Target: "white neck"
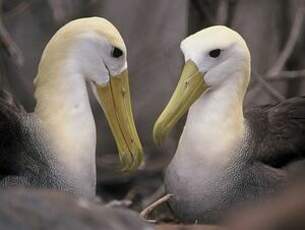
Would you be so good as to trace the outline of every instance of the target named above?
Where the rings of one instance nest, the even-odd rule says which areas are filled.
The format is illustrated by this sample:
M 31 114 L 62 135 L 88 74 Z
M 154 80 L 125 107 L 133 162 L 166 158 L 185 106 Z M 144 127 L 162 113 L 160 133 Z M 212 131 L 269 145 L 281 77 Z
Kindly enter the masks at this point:
M 244 76 L 237 74 L 233 76 L 217 88 L 211 88 L 196 101 L 190 108 L 184 130 L 179 143 L 176 155 L 177 154 L 185 160 L 191 161 L 203 165 L 211 165 L 213 168 L 216 164 L 221 167 L 227 164 L 232 159 L 232 155 L 236 153 L 236 149 L 240 143 L 245 133 L 245 126 L 242 105 L 243 107 L 243 100 L 246 90 Z
M 75 189 L 77 193 L 86 194 L 95 193 L 96 170 L 95 161 L 96 139 L 96 129 L 94 120 L 89 102 L 85 79 L 83 77 L 63 66 L 70 66 L 62 64 L 60 68 L 49 68 L 39 72 L 36 84 L 35 96 L 37 101 L 35 112 L 42 122 L 47 134 L 50 138 L 50 143 L 56 158 L 60 163 L 68 175 L 64 175 Z

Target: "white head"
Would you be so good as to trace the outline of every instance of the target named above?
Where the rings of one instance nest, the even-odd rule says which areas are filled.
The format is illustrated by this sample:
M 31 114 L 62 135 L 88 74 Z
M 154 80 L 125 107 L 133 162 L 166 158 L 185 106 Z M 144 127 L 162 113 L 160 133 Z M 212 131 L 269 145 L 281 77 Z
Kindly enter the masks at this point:
M 54 64 L 63 65 L 70 65 L 72 68 L 66 68 L 85 78 L 85 79 L 98 85 L 106 85 L 110 80 L 110 76 L 116 76 L 127 70 L 127 52 L 125 44 L 119 32 L 110 22 L 105 19 L 96 17 L 75 20 L 67 24 L 58 31 L 49 42 L 44 51 L 39 66 L 39 71 L 46 71 L 51 66 L 52 68 Z M 45 75 L 38 74 L 36 81 L 40 81 L 40 77 Z
M 182 41 L 180 46 L 185 58 L 185 62 L 190 60 L 195 63 L 199 71 L 204 76 L 204 80 L 208 87 L 217 86 L 226 80 L 235 75 L 232 73 L 243 71 L 243 75 L 248 83 L 249 79 L 250 63 L 250 53 L 244 39 L 236 32 L 224 26 L 213 26 L 200 31 L 188 37 Z
M 154 128 L 154 136 L 155 142 L 160 143 L 175 124 L 188 110 L 191 105 L 208 89 L 211 91 L 216 90 L 223 86 L 227 85 L 243 98 L 250 79 L 250 54 L 247 45 L 241 36 L 236 32 L 224 26 L 214 26 L 202 30 L 188 37 L 181 42 L 181 49 L 185 58 L 185 64 L 177 87 L 170 101 L 156 122 Z

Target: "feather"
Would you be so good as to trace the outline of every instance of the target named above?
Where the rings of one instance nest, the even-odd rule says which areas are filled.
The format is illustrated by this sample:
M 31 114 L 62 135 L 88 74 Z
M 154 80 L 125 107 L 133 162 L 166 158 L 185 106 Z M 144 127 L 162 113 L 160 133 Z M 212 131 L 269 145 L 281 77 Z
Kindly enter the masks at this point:
M 301 159 L 305 157 L 305 147 L 304 143 L 305 137 L 305 97 L 295 97 L 274 105 L 267 105 L 258 107 L 254 107 L 246 111 L 245 116 L 249 123 L 256 141 L 256 146 L 253 158 L 267 164 L 277 168 L 281 168 L 293 162 Z

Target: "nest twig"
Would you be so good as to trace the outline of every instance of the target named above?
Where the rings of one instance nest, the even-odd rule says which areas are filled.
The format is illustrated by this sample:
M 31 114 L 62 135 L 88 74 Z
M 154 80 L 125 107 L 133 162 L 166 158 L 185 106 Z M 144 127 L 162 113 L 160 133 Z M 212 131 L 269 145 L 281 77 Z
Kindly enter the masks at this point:
M 145 220 L 151 222 L 156 222 L 153 220 L 149 220 L 148 218 L 151 212 L 159 206 L 164 203 L 168 201 L 173 195 L 174 194 L 167 194 L 165 195 L 154 202 L 144 209 L 140 214 L 141 217 Z

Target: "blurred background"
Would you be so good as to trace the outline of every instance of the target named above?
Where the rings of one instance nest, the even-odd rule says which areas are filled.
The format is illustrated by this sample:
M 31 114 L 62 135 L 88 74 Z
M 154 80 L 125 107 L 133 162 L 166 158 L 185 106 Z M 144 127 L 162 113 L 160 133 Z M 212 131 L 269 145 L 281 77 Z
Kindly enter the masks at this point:
M 7 87 L 28 112 L 33 111 L 35 105 L 32 82 L 36 74 L 39 61 L 43 49 L 56 30 L 72 19 L 89 16 L 101 16 L 111 21 L 119 30 L 126 43 L 128 52 L 128 62 L 135 120 L 145 152 L 145 164 L 137 173 L 125 175 L 121 172 L 112 135 L 102 112 L 94 99 L 92 100 L 98 131 L 97 169 L 98 173 L 98 193 L 106 200 L 113 199 L 129 199 L 139 203 L 139 210 L 145 204 L 144 200 L 149 198 L 162 184 L 162 172 L 174 153 L 184 123 L 183 119 L 171 134 L 164 146 L 157 148 L 152 142 L 152 131 L 153 123 L 168 101 L 177 83 L 183 60 L 179 47 L 180 41 L 188 35 L 211 25 L 220 24 L 226 25 L 238 31 L 246 39 L 252 55 L 252 79 L 245 102 L 245 106 L 278 102 L 286 98 L 299 95 L 305 95 L 305 26 L 304 21 L 305 13 L 305 0 L 157 0 L 0 0 L 0 63 L 1 87 Z

